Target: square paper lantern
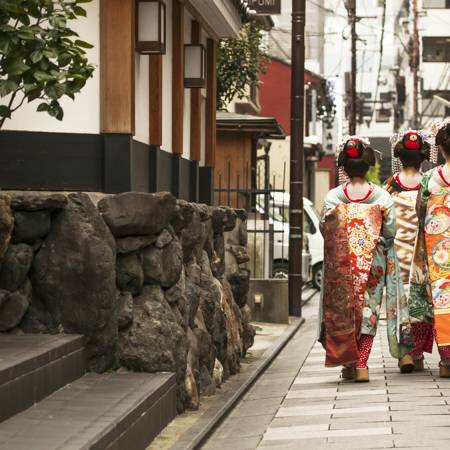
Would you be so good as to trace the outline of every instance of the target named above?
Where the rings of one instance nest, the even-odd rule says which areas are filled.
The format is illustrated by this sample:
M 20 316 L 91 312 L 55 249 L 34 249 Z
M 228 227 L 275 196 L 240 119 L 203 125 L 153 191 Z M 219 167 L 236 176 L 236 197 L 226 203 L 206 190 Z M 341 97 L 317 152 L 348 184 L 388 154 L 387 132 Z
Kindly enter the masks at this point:
M 142 54 L 165 54 L 166 50 L 166 8 L 164 3 L 160 0 L 136 0 L 136 51 Z
M 200 44 L 185 44 L 184 49 L 184 86 L 187 88 L 202 88 L 205 86 L 206 74 L 206 51 L 204 46 Z

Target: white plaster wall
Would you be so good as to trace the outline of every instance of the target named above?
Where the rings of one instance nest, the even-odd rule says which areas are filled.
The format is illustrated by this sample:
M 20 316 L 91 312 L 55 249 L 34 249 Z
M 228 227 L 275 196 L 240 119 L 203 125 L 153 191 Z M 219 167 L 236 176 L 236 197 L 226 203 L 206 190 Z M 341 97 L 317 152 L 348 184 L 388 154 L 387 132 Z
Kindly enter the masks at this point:
M 427 14 L 419 14 L 419 32 L 420 36 L 449 36 L 450 9 L 440 9 L 428 8 L 423 10 Z
M 206 88 L 202 89 L 201 116 L 201 157 L 200 162 L 202 166 L 205 164 L 205 158 L 206 152 L 205 147 L 206 119 L 206 94 L 207 96 L 206 83 L 204 87 Z M 201 41 L 203 45 L 207 48 L 207 43 L 208 37 L 202 29 L 201 34 Z
M 191 89 L 184 89 L 184 103 L 183 138 L 183 157 L 189 160 L 190 156 L 190 133 L 191 117 L 190 113 L 191 101 Z M 191 43 L 192 31 L 192 17 L 185 9 L 184 24 L 184 43 Z
M 64 110 L 64 118 L 62 122 L 50 117 L 46 112 L 35 112 L 40 101 L 35 101 L 29 104 L 25 103 L 20 109 L 15 112 L 11 119 L 5 122 L 4 129 L 15 130 L 84 133 L 100 133 L 100 108 L 99 104 L 100 92 L 100 28 L 99 24 L 100 0 L 95 0 L 94 2 L 83 5 L 87 11 L 87 18 L 82 17 L 70 23 L 71 28 L 78 32 L 81 39 L 93 44 L 94 48 L 87 51 L 89 61 L 96 66 L 93 78 L 88 81 L 81 93 L 77 94 L 74 102 L 69 98 L 62 99 L 61 104 Z M 1 103 L 5 103 L 6 99 L 2 99 Z
M 162 113 L 163 117 L 162 144 L 162 149 L 172 153 L 172 18 L 172 0 L 166 0 L 166 24 L 167 28 L 166 33 L 166 53 L 163 57 L 163 109 Z
M 419 32 L 421 37 L 430 36 L 450 36 L 449 26 L 450 22 L 450 9 L 425 9 L 427 15 L 419 15 Z M 425 90 L 446 90 L 450 88 L 450 63 L 438 63 L 422 62 L 420 69 L 421 69 L 421 75 L 423 78 L 423 86 Z
M 136 140 L 147 144 L 149 143 L 149 56 L 136 53 L 135 58 L 135 137 Z
M 201 105 L 202 105 L 201 127 L 201 154 L 200 165 L 203 166 L 205 165 L 206 148 L 205 144 L 206 122 L 206 96 L 202 94 L 202 101 Z
M 269 154 L 270 164 L 270 182 L 273 183 L 273 179 L 275 176 L 275 185 L 276 189 L 283 189 L 283 181 L 284 165 L 286 164 L 285 184 L 284 188 L 288 193 L 290 189 L 289 181 L 290 171 L 290 136 L 287 136 L 285 140 L 269 140 L 271 146 Z

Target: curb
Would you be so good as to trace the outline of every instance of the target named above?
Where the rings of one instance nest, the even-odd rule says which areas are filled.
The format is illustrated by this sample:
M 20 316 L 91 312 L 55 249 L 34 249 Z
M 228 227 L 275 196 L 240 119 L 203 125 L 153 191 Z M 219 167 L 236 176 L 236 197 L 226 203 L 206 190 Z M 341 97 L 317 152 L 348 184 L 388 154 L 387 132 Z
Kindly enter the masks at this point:
M 301 301 L 302 306 L 306 305 L 316 294 L 321 292 L 314 288 L 308 288 L 303 292 L 302 299 L 302 303 Z
M 188 445 L 176 445 L 172 448 L 178 450 L 195 450 L 200 449 L 202 444 L 204 444 L 206 440 L 215 430 L 219 424 L 228 414 L 242 397 L 251 387 L 279 354 L 298 331 L 305 322 L 305 318 L 295 318 L 293 323 L 283 332 L 273 345 L 264 352 L 260 361 L 248 378 L 220 408 L 210 419 L 200 432 L 191 439 Z M 310 301 L 318 291 L 312 290 L 306 297 L 302 298 L 302 306 Z

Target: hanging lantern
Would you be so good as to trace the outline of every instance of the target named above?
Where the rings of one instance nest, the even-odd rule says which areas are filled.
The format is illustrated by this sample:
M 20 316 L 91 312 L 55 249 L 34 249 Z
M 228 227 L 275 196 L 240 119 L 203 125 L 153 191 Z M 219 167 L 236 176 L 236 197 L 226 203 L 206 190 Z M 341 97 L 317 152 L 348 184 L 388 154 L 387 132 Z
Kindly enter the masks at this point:
M 187 88 L 201 88 L 205 87 L 206 73 L 206 51 L 204 46 L 200 44 L 185 44 L 184 49 L 184 86 Z
M 136 0 L 136 51 L 142 54 L 165 54 L 166 50 L 166 8 L 162 0 Z

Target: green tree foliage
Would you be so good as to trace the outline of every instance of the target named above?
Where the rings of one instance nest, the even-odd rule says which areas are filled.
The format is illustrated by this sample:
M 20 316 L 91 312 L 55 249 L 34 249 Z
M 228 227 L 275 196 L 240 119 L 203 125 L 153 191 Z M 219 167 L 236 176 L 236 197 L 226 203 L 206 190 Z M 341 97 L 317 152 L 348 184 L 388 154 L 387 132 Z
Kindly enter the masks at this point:
M 0 129 L 8 118 L 26 102 L 40 100 L 37 111 L 44 111 L 59 120 L 63 119 L 63 110 L 60 104 L 60 99 L 65 96 L 72 98 L 82 89 L 93 73 L 95 67 L 88 62 L 85 49 L 92 48 L 92 45 L 79 39 L 79 35 L 68 27 L 68 21 L 86 16 L 86 11 L 81 5 L 92 0 L 0 0 Z
M 223 39 L 220 43 L 218 50 L 217 63 L 217 106 L 219 110 L 224 110 L 229 102 L 236 97 L 240 99 L 248 98 L 248 88 L 259 81 L 259 73 L 265 73 L 269 58 L 267 48 L 263 43 L 264 37 L 262 29 L 252 23 L 243 25 L 239 38 Z
M 380 165 L 378 161 L 377 160 L 375 166 L 370 167 L 370 168 L 367 175 L 367 179 L 371 182 L 375 184 L 380 185 L 381 183 L 379 175 Z

